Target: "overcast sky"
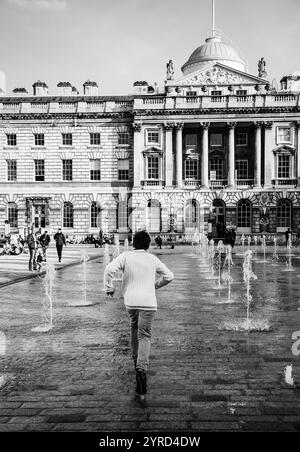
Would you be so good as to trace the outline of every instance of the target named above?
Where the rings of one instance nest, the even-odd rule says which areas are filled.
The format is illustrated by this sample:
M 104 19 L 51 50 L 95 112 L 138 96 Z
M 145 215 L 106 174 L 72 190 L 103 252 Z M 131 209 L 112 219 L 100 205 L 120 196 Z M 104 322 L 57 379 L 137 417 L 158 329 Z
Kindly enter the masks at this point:
M 59 81 L 71 81 L 82 93 L 82 85 L 85 80 L 92 79 L 98 82 L 101 94 L 132 94 L 132 83 L 137 80 L 146 80 L 151 84 L 155 82 L 162 86 L 164 80 L 166 63 L 170 58 L 174 60 L 176 77 L 181 75 L 181 68 L 195 48 L 203 43 L 211 26 L 211 0 L 0 0 L 0 70 L 6 73 L 8 94 L 15 87 L 25 87 L 32 93 L 32 83 L 39 79 L 48 83 L 50 94 L 58 92 L 56 86 Z M 300 69 L 299 35 L 300 27 L 300 0 L 216 0 L 216 28 L 220 29 L 237 45 L 248 64 L 249 72 L 257 75 L 257 60 L 264 55 L 267 63 L 268 78 L 279 80 L 282 75 Z

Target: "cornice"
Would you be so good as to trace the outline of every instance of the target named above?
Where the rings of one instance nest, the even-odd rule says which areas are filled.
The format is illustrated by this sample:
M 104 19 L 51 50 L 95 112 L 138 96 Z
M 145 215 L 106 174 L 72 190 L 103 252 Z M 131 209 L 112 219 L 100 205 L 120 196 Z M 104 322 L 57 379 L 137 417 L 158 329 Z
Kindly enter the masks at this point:
M 50 113 L 52 114 L 44 113 L 15 113 L 17 114 L 9 113 L 0 113 L 0 120 L 48 120 L 71 119 L 78 119 L 76 120 L 85 119 L 93 119 L 106 118 L 110 119 L 127 118 L 132 118 L 132 111 L 127 111 L 125 112 L 107 112 L 99 113 L 95 112 L 81 113 Z
M 134 110 L 132 115 L 139 116 L 164 116 L 191 115 L 196 115 L 221 114 L 221 115 L 228 114 L 241 114 L 250 113 L 254 114 L 267 113 L 300 113 L 300 106 L 288 107 L 280 106 L 282 107 L 244 107 L 234 108 L 210 108 L 188 109 L 171 109 L 173 110 L 161 109 L 162 110 L 156 109 Z

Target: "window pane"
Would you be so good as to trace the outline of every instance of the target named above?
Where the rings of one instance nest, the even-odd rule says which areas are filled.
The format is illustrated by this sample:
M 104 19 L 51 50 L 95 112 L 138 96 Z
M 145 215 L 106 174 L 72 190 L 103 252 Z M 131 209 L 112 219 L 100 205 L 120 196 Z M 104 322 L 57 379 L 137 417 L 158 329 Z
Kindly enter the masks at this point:
M 277 174 L 278 172 L 278 178 L 289 178 L 290 172 L 290 156 L 288 155 L 278 155 L 278 169 Z
M 17 161 L 15 160 L 8 160 L 7 163 L 7 175 L 8 181 L 17 181 Z
M 63 212 L 63 227 L 68 228 L 73 228 L 73 206 L 71 203 L 67 202 L 64 203 Z
M 198 204 L 197 202 L 194 198 L 193 200 L 189 200 L 186 205 L 185 214 L 185 226 L 186 228 L 190 228 L 197 227 L 198 223 Z
M 239 179 L 248 179 L 248 160 L 236 160 L 235 164 L 236 178 Z
M 149 156 L 148 159 L 148 179 L 159 179 L 159 158 L 154 156 Z
M 277 130 L 277 140 L 279 143 L 290 142 L 291 142 L 291 137 L 290 128 L 286 127 L 278 127 Z
M 90 133 L 90 145 L 100 145 L 101 143 L 101 137 L 100 133 Z
M 72 160 L 68 160 L 70 159 L 66 160 L 63 160 L 63 180 L 68 181 L 72 181 Z
M 92 159 L 94 160 L 90 160 L 90 180 L 101 180 L 101 160 L 99 159 Z
M 238 203 L 237 208 L 237 227 L 240 228 L 251 228 L 251 217 L 252 211 L 251 206 L 251 202 L 247 200 L 243 200 Z
M 248 142 L 248 137 L 247 133 L 242 132 L 238 132 L 236 136 L 236 145 L 241 146 L 247 146 Z
M 210 137 L 210 145 L 213 146 L 222 146 L 222 134 L 211 134 Z
M 17 135 L 15 134 L 7 134 L 7 145 L 10 146 L 17 146 Z
M 118 205 L 118 228 L 127 228 L 128 224 L 128 206 L 127 201 L 120 201 Z
M 72 146 L 72 133 L 63 133 L 62 136 L 62 144 L 65 145 Z
M 100 228 L 101 226 L 101 209 L 100 205 L 96 202 L 93 202 L 91 205 L 91 228 Z
M 211 160 L 210 161 L 210 170 L 211 172 L 215 172 L 216 176 L 216 180 L 222 180 L 223 178 L 223 160 L 219 159 L 213 159 Z M 211 175 L 210 178 L 211 180 Z
M 128 145 L 129 143 L 129 132 L 119 132 L 118 135 L 118 144 L 121 145 Z
M 8 206 L 8 220 L 11 228 L 16 228 L 18 227 L 18 209 L 16 204 L 14 203 L 9 203 Z
M 38 181 L 44 181 L 45 179 L 45 164 L 44 160 L 35 160 L 35 180 Z
M 34 137 L 35 142 L 35 146 L 44 146 L 45 142 L 44 138 L 44 134 L 35 134 Z
M 154 130 L 152 131 L 147 131 L 147 142 L 149 143 L 153 143 L 158 144 L 159 142 L 159 131 L 154 131 Z
M 276 216 L 277 222 L 277 227 L 287 228 L 291 227 L 291 203 L 287 200 L 281 200 L 278 202 L 277 209 L 277 218 Z
M 128 180 L 129 178 L 129 159 L 119 159 L 118 162 L 118 179 L 121 180 Z
M 185 161 L 185 179 L 190 179 L 197 180 L 198 178 L 198 162 L 197 160 L 189 159 Z

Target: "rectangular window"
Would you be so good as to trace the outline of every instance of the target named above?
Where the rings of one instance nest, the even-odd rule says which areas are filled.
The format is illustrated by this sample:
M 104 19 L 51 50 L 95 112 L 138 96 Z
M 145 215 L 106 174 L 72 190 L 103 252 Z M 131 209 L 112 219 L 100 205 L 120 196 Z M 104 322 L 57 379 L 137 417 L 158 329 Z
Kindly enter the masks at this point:
M 127 181 L 129 178 L 129 159 L 118 159 L 118 180 L 121 181 Z
M 289 127 L 277 127 L 277 143 L 291 143 L 291 131 Z
M 278 173 L 278 178 L 288 179 L 290 176 L 290 156 L 288 155 L 278 155 L 278 168 L 277 175 Z
M 17 161 L 15 160 L 7 160 L 7 180 L 13 182 L 13 181 L 17 181 Z
M 44 181 L 45 179 L 45 161 L 43 160 L 35 160 L 35 181 Z
M 35 147 L 36 146 L 44 146 L 45 144 L 44 134 L 40 133 L 36 134 L 34 134 Z
M 72 164 L 72 160 L 70 159 L 65 159 L 67 160 L 62 160 L 63 168 L 63 180 L 66 181 L 72 181 L 73 179 Z
M 129 145 L 129 132 L 119 132 L 118 135 L 118 144 L 121 145 Z
M 248 144 L 248 134 L 243 132 L 238 132 L 236 136 L 236 145 L 239 146 L 247 146 Z
M 197 91 L 187 91 L 186 93 L 186 97 L 196 97 L 197 95 Z
M 147 144 L 159 144 L 160 142 L 160 132 L 156 130 L 147 130 Z
M 220 90 L 212 90 L 211 92 L 211 96 L 222 96 L 222 91 Z
M 18 228 L 18 209 L 15 203 L 9 203 L 8 206 L 8 220 L 11 228 Z
M 248 179 L 248 160 L 236 160 L 235 164 L 236 178 L 236 179 L 241 180 Z
M 158 180 L 159 178 L 159 157 L 155 156 L 149 156 L 148 159 L 148 179 L 154 179 Z
M 196 147 L 197 145 L 197 134 L 187 134 L 185 138 L 185 142 L 187 147 L 189 146 Z
M 210 136 L 210 145 L 213 146 L 222 146 L 223 141 L 223 137 L 222 134 L 218 133 L 212 133 Z
M 236 93 L 236 95 L 241 96 L 247 96 L 247 90 L 237 90 Z
M 72 137 L 72 133 L 63 133 L 62 136 L 62 145 L 67 146 L 72 146 L 73 142 Z
M 223 178 L 223 161 L 224 160 L 215 158 L 211 160 L 210 161 L 210 179 L 212 180 L 222 180 Z
M 91 146 L 100 145 L 101 143 L 101 134 L 99 133 L 90 133 L 90 144 Z
M 198 160 L 188 159 L 185 162 L 185 179 L 188 180 L 197 180 L 198 178 Z
M 90 160 L 90 180 L 92 181 L 99 180 L 97 181 L 101 180 L 101 160 L 99 159 L 92 159 L 94 160 Z
M 17 146 L 17 135 L 15 134 L 7 134 L 7 146 Z

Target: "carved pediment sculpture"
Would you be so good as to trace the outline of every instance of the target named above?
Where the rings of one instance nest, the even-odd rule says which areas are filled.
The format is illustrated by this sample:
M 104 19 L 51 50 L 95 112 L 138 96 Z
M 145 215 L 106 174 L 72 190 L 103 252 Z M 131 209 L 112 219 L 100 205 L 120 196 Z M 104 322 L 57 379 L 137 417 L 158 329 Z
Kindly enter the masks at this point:
M 216 85 L 223 85 L 238 84 L 249 83 L 250 79 L 242 76 L 233 72 L 228 71 L 221 68 L 215 67 L 210 69 L 203 72 L 197 73 L 188 78 L 180 81 L 180 84 L 189 85 L 205 84 Z

